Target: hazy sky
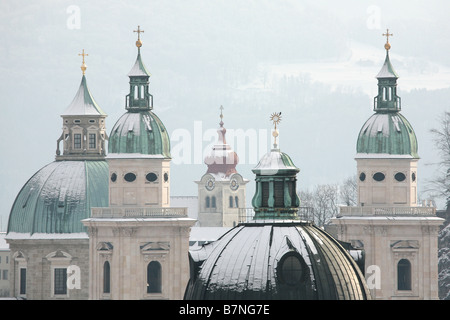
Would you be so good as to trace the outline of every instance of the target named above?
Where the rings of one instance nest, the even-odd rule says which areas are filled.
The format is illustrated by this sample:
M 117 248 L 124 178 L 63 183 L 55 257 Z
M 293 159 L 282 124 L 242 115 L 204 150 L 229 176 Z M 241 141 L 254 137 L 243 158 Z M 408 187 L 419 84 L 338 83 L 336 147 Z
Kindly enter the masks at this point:
M 390 38 L 392 63 L 400 76 L 398 93 L 402 98 L 402 112 L 414 127 L 419 143 L 419 182 L 423 187 L 436 171 L 430 164 L 438 160 L 429 131 L 438 125 L 439 116 L 449 108 L 450 88 L 450 25 L 448 21 L 449 1 L 298 1 L 193 0 L 141 1 L 19 1 L 0 1 L 0 97 L 1 101 L 0 132 L 0 214 L 2 229 L 6 229 L 7 219 L 16 194 L 35 172 L 54 160 L 56 145 L 62 126 L 60 115 L 71 102 L 78 88 L 81 78 L 79 54 L 84 48 L 89 55 L 86 59 L 88 85 L 96 101 L 107 114 L 108 132 L 124 111 L 125 96 L 128 92 L 128 73 L 136 58 L 136 29 L 139 24 L 143 30 L 142 58 L 152 75 L 150 89 L 154 97 L 154 112 L 162 119 L 173 139 L 171 148 L 180 151 L 181 136 L 189 140 L 191 156 L 181 159 L 174 154 L 171 183 L 172 195 L 197 195 L 195 182 L 207 171 L 198 150 L 206 150 L 214 140 L 219 121 L 219 106 L 224 105 L 224 121 L 229 133 L 247 133 L 246 141 L 230 139 L 242 160 L 237 170 L 252 182 L 248 183 L 247 203 L 254 193 L 252 168 L 270 146 L 270 113 L 282 111 L 283 118 L 280 128 L 280 146 L 301 170 L 298 183 L 300 189 L 324 183 L 338 183 L 356 172 L 355 152 L 357 135 L 364 122 L 372 115 L 373 99 L 377 90 L 375 77 L 385 58 L 383 33 L 388 29 L 395 35 Z

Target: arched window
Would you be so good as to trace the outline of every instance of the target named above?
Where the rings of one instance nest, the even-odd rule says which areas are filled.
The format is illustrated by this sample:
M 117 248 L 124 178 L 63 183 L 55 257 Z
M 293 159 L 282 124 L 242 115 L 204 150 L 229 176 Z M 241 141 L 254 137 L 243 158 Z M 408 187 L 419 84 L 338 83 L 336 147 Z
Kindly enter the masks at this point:
M 401 259 L 398 263 L 397 268 L 398 286 L 397 290 L 411 290 L 411 263 L 406 259 Z
M 205 200 L 205 206 L 206 208 L 210 208 L 210 198 L 208 195 Z
M 232 208 L 233 208 L 233 198 L 231 195 L 229 198 L 229 207 Z
M 298 284 L 304 279 L 305 275 L 306 268 L 304 268 L 304 262 L 301 261 L 301 257 L 297 253 L 287 252 L 281 259 L 278 264 L 277 269 L 277 274 L 281 283 L 293 286 Z
M 217 197 L 213 196 L 211 198 L 211 206 L 212 208 L 216 208 L 216 198 Z
M 103 266 L 103 293 L 110 293 L 110 265 L 108 261 L 105 261 L 104 265 Z
M 237 196 L 235 196 L 235 207 L 238 208 L 239 206 L 239 200 Z
M 161 277 L 161 266 L 159 262 L 155 261 L 152 261 L 148 264 L 147 269 L 147 293 L 161 293 L 161 282 L 162 284 Z

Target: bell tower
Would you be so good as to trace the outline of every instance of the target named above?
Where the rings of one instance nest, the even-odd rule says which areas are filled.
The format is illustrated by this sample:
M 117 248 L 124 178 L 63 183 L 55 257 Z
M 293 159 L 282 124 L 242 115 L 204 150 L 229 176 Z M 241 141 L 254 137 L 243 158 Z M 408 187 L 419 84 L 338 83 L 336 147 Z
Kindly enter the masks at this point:
M 217 142 L 213 147 L 210 153 L 205 157 L 204 161 L 208 168 L 206 172 L 199 181 L 195 181 L 198 185 L 198 206 L 199 210 L 198 217 L 198 223 L 200 227 L 232 227 L 238 224 L 239 220 L 239 208 L 245 208 L 246 200 L 246 185 L 249 181 L 243 178 L 236 170 L 236 166 L 239 160 L 238 156 L 227 143 L 226 138 L 226 131 L 223 120 L 223 107 L 221 106 L 219 129 L 217 130 L 218 136 Z

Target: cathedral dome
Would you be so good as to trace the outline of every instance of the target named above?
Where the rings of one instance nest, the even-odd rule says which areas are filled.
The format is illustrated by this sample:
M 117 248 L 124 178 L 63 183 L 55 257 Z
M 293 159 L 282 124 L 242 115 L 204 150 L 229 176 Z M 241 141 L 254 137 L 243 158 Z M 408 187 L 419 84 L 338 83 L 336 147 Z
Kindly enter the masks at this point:
M 394 113 L 391 112 L 387 113 L 375 113 L 365 122 L 360 131 L 357 142 L 357 158 L 366 157 L 389 156 L 396 156 L 410 158 L 419 158 L 418 153 L 418 145 L 415 133 L 411 125 L 404 116 L 397 112 Z
M 371 299 L 363 276 L 356 263 L 342 246 L 335 239 L 319 228 L 308 222 L 295 222 L 265 223 L 256 221 L 237 226 L 225 234 L 218 240 L 199 249 L 190 251 L 191 275 L 185 294 L 185 299 L 194 300 L 224 299 L 229 300 L 276 300 L 280 299 L 307 300 L 358 300 Z
M 108 148 L 109 154 L 136 154 L 160 156 L 163 158 L 170 158 L 170 142 L 169 135 L 162 121 L 150 110 L 142 110 L 138 112 L 127 112 L 118 120 L 112 129 L 110 134 Z
M 104 207 L 108 205 L 108 179 L 109 173 L 107 161 L 55 161 L 42 168 L 32 176 L 22 188 L 15 200 L 10 213 L 8 225 L 8 232 L 33 234 L 40 233 L 54 234 L 59 233 L 72 233 L 87 232 L 80 220 L 89 218 L 91 213 L 91 207 Z

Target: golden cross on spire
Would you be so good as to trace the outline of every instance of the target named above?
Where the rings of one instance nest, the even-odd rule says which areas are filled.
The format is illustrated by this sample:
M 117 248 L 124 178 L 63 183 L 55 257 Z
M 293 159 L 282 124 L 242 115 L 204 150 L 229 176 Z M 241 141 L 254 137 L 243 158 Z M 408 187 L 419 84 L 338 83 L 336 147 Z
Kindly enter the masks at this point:
M 385 49 L 388 50 L 391 48 L 391 47 L 389 43 L 389 36 L 393 36 L 394 35 L 389 33 L 389 28 L 388 30 L 387 28 L 386 33 L 382 34 L 382 36 L 386 36 L 387 41 L 386 39 Z
M 87 67 L 85 63 L 85 56 L 88 56 L 88 54 L 85 54 L 84 49 L 83 49 L 81 54 L 78 54 L 78 55 L 83 57 L 81 68 L 83 75 L 85 75 L 85 70 L 86 72 Z
M 144 33 L 144 30 L 140 30 L 140 27 L 139 24 L 137 30 L 133 30 L 133 32 L 137 32 L 138 36 L 138 40 L 136 41 L 136 45 L 139 49 L 142 45 L 142 41 L 140 39 L 140 33 Z

